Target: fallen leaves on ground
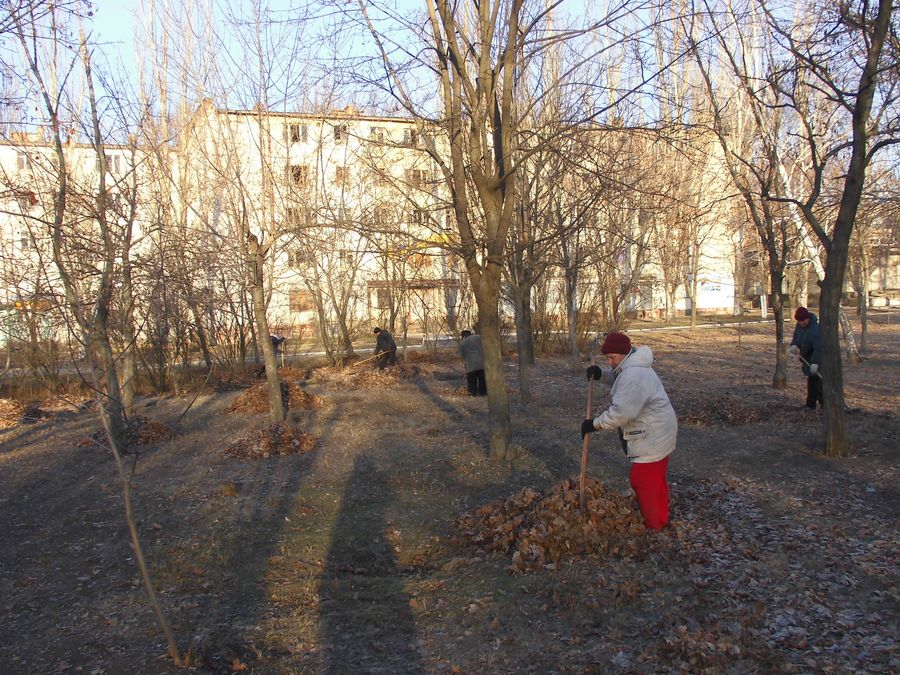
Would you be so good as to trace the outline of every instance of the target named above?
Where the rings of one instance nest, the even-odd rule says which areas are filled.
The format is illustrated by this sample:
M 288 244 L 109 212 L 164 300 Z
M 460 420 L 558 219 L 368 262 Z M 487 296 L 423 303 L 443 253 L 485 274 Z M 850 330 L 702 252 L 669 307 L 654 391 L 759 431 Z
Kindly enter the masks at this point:
M 0 399 L 0 429 L 5 429 L 13 427 L 20 423 L 21 419 L 25 412 L 26 408 L 22 403 L 13 399 Z
M 221 413 L 265 413 L 269 411 L 269 397 L 267 383 L 263 382 L 254 386 L 238 396 L 229 406 L 223 409 Z M 289 382 L 281 381 L 282 399 L 288 409 L 312 409 L 322 407 L 323 401 L 320 397 L 310 394 L 295 384 Z
M 569 478 L 543 492 L 529 487 L 504 500 L 498 500 L 459 516 L 454 523 L 462 533 L 458 541 L 475 545 L 487 551 L 505 553 L 513 551 L 512 562 L 508 570 L 514 573 L 534 571 L 553 566 L 564 560 L 588 553 L 626 556 L 635 554 L 639 549 L 639 538 L 646 532 L 629 498 L 611 491 L 595 478 L 587 479 L 585 491 L 585 514 L 579 508 L 579 486 L 577 478 Z
M 707 393 L 680 394 L 673 402 L 679 422 L 683 424 L 702 426 L 736 426 L 767 421 L 785 411 L 783 406 L 779 406 L 777 401 L 762 405 L 746 402 L 727 394 L 711 396 Z
M 285 424 L 273 424 L 262 430 L 253 433 L 236 441 L 225 449 L 225 454 L 232 457 L 247 459 L 262 459 L 275 456 L 306 453 L 314 449 L 318 443 L 318 439 Z
M 136 415 L 129 418 L 126 423 L 126 440 L 128 445 L 148 445 L 172 439 L 176 434 L 171 428 L 164 424 L 143 416 Z M 88 447 L 94 445 L 109 448 L 108 440 L 105 430 L 101 429 L 94 432 L 89 436 L 76 444 L 80 447 Z
M 355 389 L 384 387 L 397 384 L 401 381 L 415 378 L 422 375 L 423 369 L 420 365 L 398 364 L 379 370 L 370 365 L 356 368 L 352 366 L 342 369 L 330 367 L 317 368 L 314 372 L 314 378 L 335 387 Z

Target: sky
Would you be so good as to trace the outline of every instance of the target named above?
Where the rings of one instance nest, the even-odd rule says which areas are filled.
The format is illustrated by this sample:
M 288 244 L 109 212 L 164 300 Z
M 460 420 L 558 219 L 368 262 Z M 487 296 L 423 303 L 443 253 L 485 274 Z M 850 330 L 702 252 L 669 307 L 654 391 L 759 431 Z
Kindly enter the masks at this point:
M 102 44 L 104 52 L 108 54 L 113 63 L 120 63 L 129 75 L 132 82 L 136 85 L 137 79 L 137 64 L 136 51 L 134 47 L 134 30 L 136 23 L 135 13 L 138 6 L 138 0 L 99 0 L 95 6 L 92 28 L 94 36 L 96 42 Z

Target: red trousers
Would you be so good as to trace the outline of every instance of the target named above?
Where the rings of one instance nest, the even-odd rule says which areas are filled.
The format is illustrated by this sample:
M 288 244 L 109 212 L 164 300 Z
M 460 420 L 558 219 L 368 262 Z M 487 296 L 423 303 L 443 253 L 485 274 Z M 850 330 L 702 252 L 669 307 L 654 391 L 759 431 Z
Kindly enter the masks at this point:
M 666 478 L 669 456 L 659 461 L 650 463 L 632 463 L 630 471 L 630 483 L 635 492 L 636 496 L 644 521 L 645 528 L 656 530 L 661 530 L 669 521 L 669 490 Z

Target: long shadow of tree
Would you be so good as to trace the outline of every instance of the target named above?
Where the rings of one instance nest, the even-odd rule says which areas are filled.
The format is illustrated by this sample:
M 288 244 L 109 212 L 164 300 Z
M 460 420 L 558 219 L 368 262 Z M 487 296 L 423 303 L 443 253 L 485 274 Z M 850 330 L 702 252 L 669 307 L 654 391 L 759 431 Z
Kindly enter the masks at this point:
M 319 588 L 319 603 L 323 641 L 326 645 L 325 670 L 329 673 L 370 672 L 411 673 L 423 670 L 416 628 L 394 551 L 388 537 L 386 512 L 394 498 L 385 476 L 368 457 L 358 457 L 348 480 Z

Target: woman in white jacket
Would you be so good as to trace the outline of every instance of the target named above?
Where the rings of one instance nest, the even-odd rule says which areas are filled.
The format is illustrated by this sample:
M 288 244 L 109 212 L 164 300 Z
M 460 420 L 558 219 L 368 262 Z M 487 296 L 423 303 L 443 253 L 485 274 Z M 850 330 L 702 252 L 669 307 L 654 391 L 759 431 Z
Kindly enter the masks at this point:
M 594 419 L 586 419 L 582 424 L 582 435 L 602 429 L 617 429 L 624 450 L 631 463 L 630 482 L 635 493 L 647 529 L 660 530 L 669 522 L 669 490 L 666 478 L 669 456 L 675 449 L 677 433 L 677 419 L 663 385 L 652 367 L 653 357 L 652 350 L 646 346 L 634 348 L 626 334 L 614 332 L 607 335 L 601 348 L 611 368 L 589 367 L 586 376 L 611 385 L 612 405 Z

